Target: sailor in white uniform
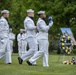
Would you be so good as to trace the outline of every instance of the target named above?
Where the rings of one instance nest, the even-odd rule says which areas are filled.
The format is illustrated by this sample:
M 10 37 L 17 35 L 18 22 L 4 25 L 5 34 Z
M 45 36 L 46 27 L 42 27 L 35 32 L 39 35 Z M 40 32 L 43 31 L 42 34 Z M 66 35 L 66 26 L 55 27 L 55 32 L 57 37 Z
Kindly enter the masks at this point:
M 9 12 L 8 10 L 4 10 L 1 12 L 2 16 L 0 19 L 0 60 L 4 55 L 5 57 L 5 63 L 7 64 L 11 64 L 12 62 L 11 57 L 11 53 L 9 39 L 9 26 L 8 22 Z
M 26 39 L 29 46 L 29 50 L 26 52 L 28 53 L 26 53 L 20 57 L 18 57 L 19 63 L 19 64 L 23 64 L 21 63 L 28 58 L 33 56 L 37 50 L 37 46 L 36 33 L 36 27 L 33 20 L 34 16 L 34 10 L 31 9 L 27 10 L 27 12 L 28 16 L 25 18 L 24 23 L 24 27 L 26 31 Z M 36 62 L 34 62 L 34 65 L 36 65 Z
M 27 51 L 27 44 L 26 35 L 26 31 L 27 30 L 23 29 L 23 33 L 22 36 L 23 34 L 22 46 L 22 54 L 25 54 Z
M 46 25 L 45 18 L 46 18 L 45 11 L 40 11 L 38 12 L 39 18 L 37 22 L 37 28 L 39 32 L 37 35 L 37 38 L 39 46 L 39 51 L 35 53 L 35 55 L 29 59 L 28 64 L 30 65 L 35 61 L 41 56 L 43 57 L 43 66 L 45 67 L 49 67 L 48 60 L 48 48 L 49 44 L 48 39 L 48 31 L 53 24 L 52 18 L 50 16 L 49 19 L 49 25 Z
M 10 42 L 11 54 L 13 51 L 13 42 L 15 39 L 15 35 L 12 31 L 12 28 L 10 28 L 9 33 L 9 44 Z
M 20 56 L 26 53 L 27 49 L 27 46 L 26 35 L 25 31 L 22 29 L 20 29 L 20 32 L 17 37 L 18 45 L 18 52 L 19 56 Z

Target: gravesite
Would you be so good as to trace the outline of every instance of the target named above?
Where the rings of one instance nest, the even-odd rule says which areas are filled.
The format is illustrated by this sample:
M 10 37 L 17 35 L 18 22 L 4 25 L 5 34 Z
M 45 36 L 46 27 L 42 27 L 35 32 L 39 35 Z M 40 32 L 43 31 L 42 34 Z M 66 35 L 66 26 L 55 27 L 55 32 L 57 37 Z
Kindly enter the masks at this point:
M 0 0 L 0 75 L 75 75 L 76 73 L 76 0 Z

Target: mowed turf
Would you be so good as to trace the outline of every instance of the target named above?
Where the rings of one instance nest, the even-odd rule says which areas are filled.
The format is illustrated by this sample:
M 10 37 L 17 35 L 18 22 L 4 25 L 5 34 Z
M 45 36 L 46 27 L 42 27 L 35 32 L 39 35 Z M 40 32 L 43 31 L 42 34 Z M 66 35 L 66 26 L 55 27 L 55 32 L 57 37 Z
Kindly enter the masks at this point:
M 49 65 L 51 66 L 47 67 L 43 67 L 42 64 L 42 58 L 39 58 L 37 61 L 37 65 L 39 66 L 28 66 L 25 60 L 22 65 L 19 65 L 18 63 L 18 59 L 17 61 L 18 54 L 14 54 L 12 55 L 13 61 L 12 59 L 13 63 L 11 64 L 4 64 L 4 59 L 1 59 L 0 62 L 0 75 L 76 75 L 76 65 L 72 65 L 62 64 L 58 61 L 61 61 L 62 59 L 63 58 L 58 55 L 50 55 L 49 58 Z M 72 57 L 73 56 L 70 56 L 70 60 Z

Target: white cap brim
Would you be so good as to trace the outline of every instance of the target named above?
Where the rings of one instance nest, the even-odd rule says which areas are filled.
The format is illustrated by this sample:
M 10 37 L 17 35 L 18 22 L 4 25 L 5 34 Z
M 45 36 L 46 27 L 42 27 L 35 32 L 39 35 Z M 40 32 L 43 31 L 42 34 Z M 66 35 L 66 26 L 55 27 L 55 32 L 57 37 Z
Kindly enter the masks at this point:
M 38 14 L 45 14 L 45 11 L 39 11 Z
M 26 11 L 28 12 L 26 13 L 34 13 L 34 10 L 30 9 Z
M 0 12 L 2 13 L 0 14 L 7 13 L 8 15 L 9 11 L 8 10 L 4 10 Z

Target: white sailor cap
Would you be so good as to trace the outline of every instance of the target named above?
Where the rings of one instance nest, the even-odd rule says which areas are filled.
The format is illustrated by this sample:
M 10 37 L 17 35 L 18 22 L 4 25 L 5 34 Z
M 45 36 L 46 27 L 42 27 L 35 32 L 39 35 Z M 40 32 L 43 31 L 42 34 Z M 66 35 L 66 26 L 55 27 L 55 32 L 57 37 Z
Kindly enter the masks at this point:
M 39 11 L 38 14 L 45 14 L 45 11 Z
M 0 12 L 2 13 L 1 14 L 5 13 L 9 13 L 9 11 L 8 10 L 4 10 Z
M 26 11 L 28 12 L 26 13 L 34 13 L 34 10 L 30 9 Z
M 24 29 L 19 29 L 22 31 Z

